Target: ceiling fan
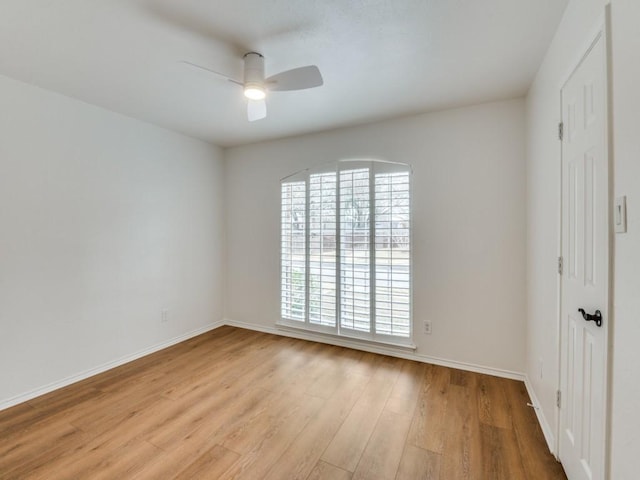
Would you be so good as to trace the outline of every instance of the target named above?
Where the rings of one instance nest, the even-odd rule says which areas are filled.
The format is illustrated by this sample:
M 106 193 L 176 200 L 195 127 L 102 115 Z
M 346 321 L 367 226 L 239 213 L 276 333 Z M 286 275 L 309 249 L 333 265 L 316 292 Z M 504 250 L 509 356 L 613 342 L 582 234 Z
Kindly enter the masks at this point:
M 299 90 L 323 86 L 323 78 L 317 66 L 311 65 L 288 70 L 265 78 L 264 69 L 264 57 L 258 52 L 249 52 L 244 55 L 244 78 L 242 82 L 216 71 L 187 61 L 182 62 L 194 67 L 208 71 L 222 77 L 235 84 L 242 86 L 244 90 L 244 96 L 248 99 L 247 112 L 248 120 L 252 122 L 266 117 L 266 92 Z

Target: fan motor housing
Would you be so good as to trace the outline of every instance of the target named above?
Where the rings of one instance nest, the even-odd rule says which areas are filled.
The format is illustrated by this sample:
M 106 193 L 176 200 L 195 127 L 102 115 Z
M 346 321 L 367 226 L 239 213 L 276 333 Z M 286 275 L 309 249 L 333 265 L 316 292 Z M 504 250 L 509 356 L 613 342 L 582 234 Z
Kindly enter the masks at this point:
M 244 84 L 245 88 L 253 88 L 251 87 L 262 89 L 264 88 L 264 57 L 260 54 L 256 52 L 248 52 L 244 57 L 245 66 L 244 71 Z

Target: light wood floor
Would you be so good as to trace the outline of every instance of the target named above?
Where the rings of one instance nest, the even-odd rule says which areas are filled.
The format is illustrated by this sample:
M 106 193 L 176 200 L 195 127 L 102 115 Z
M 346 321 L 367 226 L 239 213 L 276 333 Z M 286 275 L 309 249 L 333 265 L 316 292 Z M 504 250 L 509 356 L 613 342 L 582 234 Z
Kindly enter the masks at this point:
M 223 479 L 240 478 L 253 480 L 326 479 L 488 479 L 565 479 L 562 469 L 549 453 L 523 385 L 519 382 L 315 343 L 224 327 L 74 385 L 0 412 L 0 479 Z

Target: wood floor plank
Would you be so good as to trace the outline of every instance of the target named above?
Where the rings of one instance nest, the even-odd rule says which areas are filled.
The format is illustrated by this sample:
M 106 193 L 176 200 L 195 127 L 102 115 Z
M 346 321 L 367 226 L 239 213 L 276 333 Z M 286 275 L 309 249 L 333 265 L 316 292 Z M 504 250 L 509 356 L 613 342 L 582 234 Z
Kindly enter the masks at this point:
M 177 411 L 167 417 L 167 424 L 160 428 L 148 438 L 150 442 L 162 448 L 167 448 L 201 428 L 207 428 L 218 442 L 222 442 L 227 434 L 242 425 L 249 423 L 257 416 L 267 409 L 266 399 L 275 398 L 278 394 L 255 386 L 254 380 L 259 378 L 264 369 L 270 368 L 270 362 L 260 355 L 256 357 L 261 359 L 261 366 L 248 361 L 252 368 L 250 373 L 239 378 L 223 378 L 224 383 L 211 385 L 208 377 L 193 379 L 194 383 L 205 385 L 192 389 L 180 397 L 176 405 Z M 194 406 L 188 409 L 181 407 L 185 402 Z
M 253 480 L 263 478 L 273 465 L 299 434 L 312 417 L 321 409 L 326 400 L 310 396 L 308 402 L 300 404 L 288 417 L 288 421 L 272 425 L 271 431 L 267 432 L 263 438 L 258 439 L 257 443 L 251 451 L 245 454 L 220 476 L 220 480 L 242 479 Z
M 323 350 L 321 345 L 313 342 L 297 342 L 291 338 L 292 343 L 282 348 L 282 345 L 273 356 L 276 361 L 271 368 L 264 372 L 254 384 L 257 387 L 276 392 L 282 392 L 284 387 L 289 386 L 296 377 L 306 370 L 304 367 L 317 360 L 317 356 L 321 356 Z
M 353 360 L 349 365 L 349 372 L 355 374 L 368 377 L 371 377 L 378 367 L 378 363 L 381 361 L 378 355 L 370 352 L 361 352 L 361 355 Z
M 473 372 L 466 371 L 457 369 L 450 369 L 450 384 L 453 385 L 467 387 L 471 388 L 475 388 L 479 375 Z
M 91 456 L 86 457 L 73 464 L 71 469 L 65 469 L 66 474 L 63 478 L 90 478 L 93 480 L 111 480 L 115 478 L 129 478 L 133 476 L 148 463 L 164 453 L 161 450 L 147 442 L 143 440 L 135 440 L 118 448 L 95 457 Z M 78 470 L 71 476 L 66 476 L 78 465 L 83 465 L 82 469 Z
M 194 415 L 193 408 L 186 409 L 182 408 L 182 413 L 175 415 L 167 415 L 165 425 L 151 432 L 147 438 L 151 443 L 166 450 L 187 437 L 195 434 L 202 429 L 206 429 L 208 436 L 213 438 L 217 442 L 244 422 L 247 417 L 258 415 L 265 404 L 265 400 L 268 399 L 268 392 L 261 389 L 248 388 L 240 390 L 229 389 L 229 402 L 217 403 L 218 408 L 209 407 L 208 413 L 202 412 Z M 183 405 L 179 402 L 174 408 L 178 408 Z
M 426 365 L 421 384 L 421 390 L 408 439 L 409 444 L 438 453 L 442 453 L 446 434 L 445 422 L 447 406 L 450 372 L 448 368 L 431 365 Z
M 313 400 L 307 396 L 301 396 L 297 398 L 293 398 L 289 395 L 281 395 L 270 392 L 272 396 L 265 401 L 263 406 L 258 414 L 247 415 L 237 427 L 220 439 L 221 446 L 242 454 L 246 454 L 253 450 L 263 439 L 272 432 L 279 429 L 281 425 L 290 421 L 292 416 L 295 416 L 303 405 Z
M 1 412 L 0 413 L 0 431 L 7 436 L 21 430 L 33 425 L 39 421 L 47 417 L 47 413 L 36 409 L 27 402 L 11 407 Z
M 92 409 L 95 401 L 104 396 L 103 393 L 92 388 L 86 388 L 80 385 L 76 392 L 72 387 L 66 387 L 62 389 L 59 397 L 56 392 L 52 392 L 36 399 L 17 406 L 21 410 L 15 410 L 15 414 L 7 414 L 7 420 L 0 422 L 0 430 L 6 435 L 35 429 L 44 428 L 48 425 L 60 421 L 67 423 L 82 412 Z
M 487 479 L 565 480 L 562 468 L 549 453 L 523 383 L 327 345 L 229 327 L 223 327 L 83 381 L 0 412 L 0 480 L 28 479 L 33 480 L 122 478 L 139 480 L 187 478 L 287 480 L 377 478 L 462 480 Z
M 482 472 L 483 463 L 482 458 L 482 441 L 478 411 L 476 390 L 461 386 L 450 385 L 448 391 L 448 403 L 444 426 L 446 433 L 446 438 L 441 459 L 441 478 L 446 479 L 468 480 L 483 479 Z
M 209 369 L 196 374 L 189 368 L 190 375 L 180 381 L 173 384 L 163 391 L 162 395 L 175 400 L 180 400 L 193 394 L 195 390 L 216 386 L 226 389 L 231 383 L 240 388 L 245 385 L 251 384 L 261 388 L 260 381 L 269 370 L 282 363 L 274 356 L 276 344 L 272 344 L 251 352 L 244 344 L 240 351 L 233 353 L 232 358 L 222 358 L 218 360 L 226 366 L 222 369 L 212 369 L 209 365 Z
M 419 398 L 421 383 L 424 376 L 426 365 L 423 363 L 408 361 L 403 363 L 402 369 L 391 392 L 390 396 L 385 407 L 386 410 L 401 415 L 413 415 Z
M 353 476 L 353 480 L 391 480 L 395 479 L 399 464 L 403 453 L 403 449 L 412 418 L 407 415 L 400 415 L 383 410 Z
M 483 474 L 482 478 L 490 478 L 496 480 L 526 480 L 521 458 L 518 449 L 515 433 L 512 429 L 504 429 L 483 424 L 481 424 L 482 446 Z
M 339 388 L 327 401 L 324 407 L 313 416 L 305 428 L 295 439 L 270 470 L 264 480 L 305 480 L 318 462 L 320 457 L 363 392 L 370 378 L 352 374 L 347 376 Z
M 176 480 L 194 480 L 217 479 L 221 477 L 233 464 L 239 460 L 240 455 L 217 444 L 210 450 L 201 455 L 198 459 L 173 478 Z
M 310 385 L 305 391 L 306 394 L 327 399 L 330 398 L 339 387 L 341 383 L 345 379 L 347 372 L 339 368 L 328 366 L 320 376 L 316 377 L 315 382 Z
M 110 421 L 105 425 L 94 426 L 88 433 L 97 434 L 98 441 L 113 440 L 129 441 L 135 438 L 148 439 L 155 431 L 165 431 L 170 429 L 174 426 L 169 424 L 179 413 L 185 411 L 184 406 L 161 397 L 146 401 L 133 407 L 126 415 L 119 417 L 117 422 Z M 191 408 L 185 410 L 190 412 L 199 410 L 203 405 L 196 404 Z
M 47 414 L 57 410 L 62 410 L 66 408 L 77 404 L 86 400 L 90 400 L 102 395 L 102 392 L 92 386 L 71 385 L 44 395 L 35 399 L 31 400 L 27 403 L 34 408 Z
M 396 478 L 398 480 L 437 480 L 441 478 L 445 480 L 444 477 L 440 477 L 440 469 L 441 455 L 433 452 L 416 447 L 412 445 L 406 445 L 401 459 Z
M 329 464 L 324 462 L 320 461 L 309 475 L 306 480 L 349 480 L 353 477 L 351 473 Z
M 326 462 L 350 472 L 354 471 L 367 444 L 399 373 L 399 365 L 397 362 L 391 365 L 381 365 L 377 371 L 373 374 L 365 390 L 360 398 L 356 403 L 331 442 L 320 458 Z
M 151 395 L 142 392 L 138 395 L 128 392 L 118 392 L 104 395 L 90 404 L 79 410 L 73 409 L 70 410 L 67 419 L 72 425 L 87 433 L 94 432 L 98 434 L 112 429 L 117 425 L 128 419 L 141 415 L 142 412 L 150 406 L 158 402 L 159 398 L 155 395 Z
M 311 392 L 326 398 L 327 396 L 317 390 L 313 390 L 314 385 L 318 383 L 321 379 L 331 371 L 335 365 L 335 361 L 327 354 L 327 350 L 324 350 L 324 346 L 319 346 L 322 348 L 316 351 L 317 353 L 313 354 L 305 364 L 304 368 L 300 369 L 285 382 L 279 389 L 285 394 L 300 395 Z
M 324 398 L 328 398 L 336 391 L 340 384 L 347 376 L 354 375 L 360 375 L 371 376 L 372 371 L 367 373 L 362 371 L 362 369 L 358 370 L 358 366 L 361 362 L 363 352 L 358 352 L 354 355 L 353 350 L 342 347 L 332 347 L 332 350 L 326 351 L 330 353 L 327 360 L 331 363 L 325 366 L 324 371 L 306 391 L 307 394 L 317 396 Z
M 366 360 L 362 358 L 370 353 L 349 348 L 342 348 L 338 349 L 341 360 L 342 367 L 348 374 L 355 374 L 363 376 L 367 376 L 367 372 L 363 370 L 362 366 L 366 364 Z M 369 377 L 370 375 L 372 372 L 369 372 Z
M 210 436 L 202 430 L 197 433 L 184 439 L 152 460 L 145 463 L 139 471 L 130 480 L 145 480 L 172 479 L 179 475 L 183 475 L 190 468 L 195 471 L 209 463 L 207 459 L 217 459 L 220 464 L 210 468 L 219 475 L 227 469 L 238 459 L 240 455 L 223 448 L 211 441 Z
M 63 478 L 83 479 L 88 478 L 115 478 L 119 476 L 130 478 L 135 472 L 161 453 L 158 448 L 141 439 L 134 436 L 125 435 L 123 431 L 108 431 L 93 438 L 84 433 L 80 434 L 79 440 L 70 445 L 64 445 L 61 453 L 30 469 L 29 474 L 23 477 L 32 480 L 43 480 Z M 51 452 L 57 450 L 56 446 L 43 449 L 47 456 L 51 456 Z M 32 450 L 37 448 L 36 444 L 31 446 Z
M 88 439 L 84 433 L 69 424 L 62 422 L 53 422 L 49 424 L 41 423 L 42 430 L 38 429 L 26 430 L 16 435 L 3 435 L 0 439 L 0 478 L 24 478 L 41 468 L 45 468 L 59 458 L 66 455 L 68 451 L 73 451 L 86 443 Z M 43 431 L 47 431 L 48 435 L 43 435 Z
M 487 425 L 508 429 L 512 428 L 512 423 L 510 406 L 506 396 L 503 379 L 497 377 L 486 375 L 478 375 L 478 388 L 477 392 L 478 398 L 479 417 L 481 422 Z

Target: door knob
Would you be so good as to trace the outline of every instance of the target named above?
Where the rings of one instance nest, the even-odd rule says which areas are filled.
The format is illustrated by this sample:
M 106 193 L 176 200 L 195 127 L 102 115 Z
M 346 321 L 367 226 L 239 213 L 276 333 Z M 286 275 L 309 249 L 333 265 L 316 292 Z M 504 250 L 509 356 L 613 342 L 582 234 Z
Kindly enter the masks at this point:
M 596 310 L 594 314 L 590 314 L 586 313 L 584 309 L 580 308 L 578 310 L 582 315 L 585 321 L 594 321 L 598 328 L 602 326 L 602 315 L 600 310 Z

